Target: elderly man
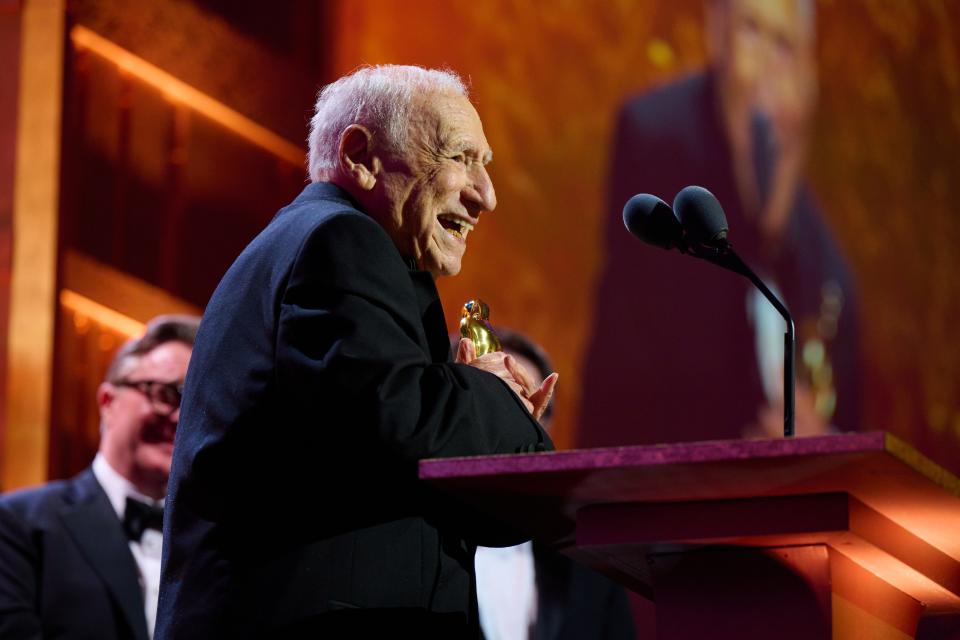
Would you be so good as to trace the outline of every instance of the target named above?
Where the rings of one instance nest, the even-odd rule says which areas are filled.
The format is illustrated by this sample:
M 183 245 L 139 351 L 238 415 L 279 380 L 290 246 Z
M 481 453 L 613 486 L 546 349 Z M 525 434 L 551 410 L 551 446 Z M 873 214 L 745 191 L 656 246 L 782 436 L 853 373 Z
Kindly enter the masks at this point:
M 366 637 L 409 630 L 419 637 L 460 637 L 478 634 L 473 558 L 476 543 L 516 543 L 516 536 L 417 481 L 417 463 L 421 458 L 541 450 L 553 447 L 537 420 L 552 393 L 556 374 L 539 384 L 512 358 L 499 353 L 477 358 L 467 342 L 451 362 L 445 319 L 433 279 L 458 273 L 470 233 L 497 201 L 486 166 L 493 156 L 461 80 L 451 73 L 411 67 L 365 67 L 325 88 L 318 98 L 310 136 L 310 184 L 243 252 L 225 276 L 208 305 L 188 379 L 172 474 L 158 630 L 159 638 Z
M 0 638 L 34 639 L 47 638 L 117 640 L 145 640 L 153 634 L 159 586 L 162 510 L 179 412 L 180 393 L 198 324 L 197 317 L 163 316 L 149 323 L 143 336 L 126 343 L 115 356 L 97 393 L 101 419 L 101 445 L 91 467 L 72 479 L 0 497 Z

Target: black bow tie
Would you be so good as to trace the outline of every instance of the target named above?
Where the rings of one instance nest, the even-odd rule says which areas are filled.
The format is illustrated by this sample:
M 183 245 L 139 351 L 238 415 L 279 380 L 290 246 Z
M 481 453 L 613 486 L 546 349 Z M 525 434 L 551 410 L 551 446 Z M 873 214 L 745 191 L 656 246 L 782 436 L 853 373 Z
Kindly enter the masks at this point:
M 163 518 L 163 508 L 151 505 L 127 496 L 123 525 L 129 539 L 139 541 L 145 529 L 152 529 L 162 532 Z

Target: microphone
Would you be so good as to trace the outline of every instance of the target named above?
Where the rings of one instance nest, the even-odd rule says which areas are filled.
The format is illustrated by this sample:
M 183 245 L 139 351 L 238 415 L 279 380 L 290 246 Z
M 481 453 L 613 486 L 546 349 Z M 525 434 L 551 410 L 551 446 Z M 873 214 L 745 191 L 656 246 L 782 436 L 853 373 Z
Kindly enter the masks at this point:
M 721 247 L 726 243 L 728 228 L 726 217 L 719 202 L 711 192 L 701 186 L 688 186 L 681 190 L 676 196 L 673 203 L 673 208 L 679 220 L 689 239 L 692 243 L 706 247 Z
M 683 229 L 673 210 L 661 199 L 650 194 L 643 193 L 633 196 L 628 200 L 623 209 L 623 220 L 626 227 L 634 236 L 647 243 L 669 250 L 683 244 Z
M 699 186 L 687 186 L 675 196 L 672 209 L 661 199 L 649 194 L 637 194 L 625 204 L 623 215 L 625 225 L 632 234 L 645 242 L 668 250 L 675 248 L 686 254 L 702 259 L 739 274 L 749 279 L 776 309 L 787 323 L 784 338 L 784 437 L 793 437 L 795 430 L 795 343 L 794 322 L 787 308 L 745 262 L 736 254 L 727 238 L 729 229 L 725 214 L 717 198 L 708 190 Z
M 691 186 L 683 189 L 677 194 L 672 208 L 661 199 L 651 194 L 642 193 L 629 198 L 623 209 L 623 222 L 630 233 L 644 242 L 668 250 L 676 248 L 683 253 L 705 258 L 705 251 L 718 249 L 726 243 L 728 228 L 725 215 L 718 201 L 709 191 L 701 187 Z

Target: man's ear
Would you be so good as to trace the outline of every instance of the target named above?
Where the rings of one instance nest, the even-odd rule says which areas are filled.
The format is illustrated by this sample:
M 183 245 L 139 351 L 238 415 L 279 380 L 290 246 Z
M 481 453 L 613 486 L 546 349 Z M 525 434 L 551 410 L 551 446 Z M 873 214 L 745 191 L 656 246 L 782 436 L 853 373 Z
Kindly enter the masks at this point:
M 366 192 L 373 188 L 382 169 L 381 161 L 373 151 L 373 138 L 371 132 L 364 126 L 357 124 L 350 124 L 341 135 L 338 154 L 341 173 L 358 187 Z
M 111 384 L 107 382 L 102 382 L 98 387 L 96 393 L 96 400 L 101 418 L 102 419 L 106 410 L 110 407 L 115 397 L 115 387 Z

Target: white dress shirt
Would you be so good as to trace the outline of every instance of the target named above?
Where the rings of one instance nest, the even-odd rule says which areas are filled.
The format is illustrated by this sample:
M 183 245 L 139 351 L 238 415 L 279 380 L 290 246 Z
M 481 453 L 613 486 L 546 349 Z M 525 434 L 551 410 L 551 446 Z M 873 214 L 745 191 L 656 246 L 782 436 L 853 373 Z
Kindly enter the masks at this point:
M 149 637 L 152 639 L 155 626 L 159 592 L 162 543 L 162 532 L 152 529 L 145 529 L 140 541 L 130 540 L 129 547 L 137 565 Z M 119 519 L 123 521 L 127 497 L 155 506 L 163 507 L 163 501 L 150 498 L 137 491 L 134 485 L 112 468 L 103 456 L 99 452 L 93 461 L 92 468 L 94 475 L 106 494 Z
M 502 548 L 477 547 L 475 563 L 481 628 L 486 640 L 523 640 L 528 638 L 537 618 L 537 604 L 538 600 L 532 542 L 515 546 Z
M 747 315 L 754 329 L 755 346 L 759 375 L 767 402 L 772 406 L 783 405 L 783 369 L 785 321 L 779 313 L 757 288 L 751 287 L 747 294 Z M 783 297 L 775 282 L 765 277 L 764 282 L 774 295 L 782 300 Z

